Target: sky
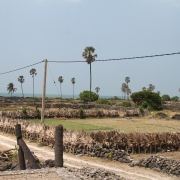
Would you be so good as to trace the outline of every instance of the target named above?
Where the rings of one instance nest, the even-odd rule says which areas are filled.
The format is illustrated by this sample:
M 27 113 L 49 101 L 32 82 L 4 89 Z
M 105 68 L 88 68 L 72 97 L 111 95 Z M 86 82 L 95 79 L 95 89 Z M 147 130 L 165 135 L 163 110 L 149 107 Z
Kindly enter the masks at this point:
M 180 0 L 74 0 L 7 0 L 0 0 L 0 73 L 18 69 L 47 59 L 49 61 L 85 61 L 81 54 L 87 46 L 93 46 L 97 55 L 97 60 L 125 58 L 131 57 L 169 53 L 180 52 Z M 168 94 L 171 96 L 179 96 L 180 83 L 177 81 L 180 76 L 180 55 L 160 57 L 119 61 L 95 62 L 92 63 L 92 91 L 95 91 L 95 87 L 100 87 L 99 96 L 121 96 L 121 86 L 125 81 L 125 77 L 130 77 L 130 81 L 129 86 L 132 92 L 141 91 L 142 87 L 148 88 L 149 84 L 155 85 L 155 92 L 160 91 L 161 95 Z M 64 80 L 62 84 L 62 93 L 68 95 L 73 94 L 73 86 L 71 82 L 71 78 L 75 77 L 74 93 L 77 95 L 84 90 L 89 90 L 90 79 L 89 72 L 89 66 L 86 62 L 76 63 L 57 63 L 49 62 L 47 69 L 47 83 L 46 94 L 58 94 L 60 85 L 58 81 L 58 76 L 63 76 Z M 23 75 L 25 79 L 23 86 L 24 93 L 33 93 L 33 79 L 29 72 L 31 68 L 35 68 L 37 72 L 34 89 L 35 93 L 41 94 L 43 85 L 44 62 L 36 65 L 14 72 L 0 75 L 0 93 L 7 93 L 7 85 L 12 82 L 17 89 L 16 93 L 21 93 L 21 86 L 18 80 L 19 75 Z

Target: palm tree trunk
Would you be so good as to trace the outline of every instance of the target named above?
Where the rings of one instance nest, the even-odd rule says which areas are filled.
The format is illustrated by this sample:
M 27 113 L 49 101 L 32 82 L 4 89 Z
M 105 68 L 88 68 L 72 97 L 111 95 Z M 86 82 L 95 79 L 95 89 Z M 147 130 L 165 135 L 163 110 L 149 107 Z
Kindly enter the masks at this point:
M 89 97 L 89 101 L 91 101 L 91 62 L 90 64 L 90 92 Z
M 73 100 L 74 98 L 74 83 L 73 85 Z
M 23 99 L 24 97 L 22 85 L 22 82 L 21 85 L 22 93 Z
M 34 74 L 33 76 L 33 99 L 34 97 Z
M 62 99 L 62 93 L 61 84 L 60 82 L 60 87 L 61 97 Z

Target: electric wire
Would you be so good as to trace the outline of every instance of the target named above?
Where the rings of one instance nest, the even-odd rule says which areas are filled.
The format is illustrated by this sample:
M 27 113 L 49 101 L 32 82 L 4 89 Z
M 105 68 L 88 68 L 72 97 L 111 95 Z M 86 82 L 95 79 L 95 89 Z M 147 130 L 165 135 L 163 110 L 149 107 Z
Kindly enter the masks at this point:
M 52 72 L 50 68 L 50 66 L 48 62 L 47 62 L 51 75 L 53 81 L 57 91 L 60 98 L 60 94 L 56 85 L 56 83 L 53 77 Z
M 141 56 L 126 58 L 112 59 L 99 60 L 95 60 L 94 62 L 95 62 L 102 61 L 100 62 L 107 61 L 112 61 L 127 60 L 135 59 L 150 58 L 164 56 L 176 55 L 180 54 L 180 52 L 176 52 L 176 53 L 161 54 L 154 55 L 142 56 Z M 85 61 L 49 61 L 47 62 L 62 63 L 74 63 L 83 62 L 87 62 Z
M 161 54 L 151 55 L 145 56 L 141 56 L 126 58 L 112 59 L 96 60 L 95 61 L 95 62 L 112 61 L 127 60 L 135 59 L 148 58 L 158 57 L 163 56 L 167 56 L 176 55 L 180 54 L 180 52 L 175 52 L 177 53 L 171 53 Z M 24 67 L 9 71 L 1 73 L 0 74 L 1 75 L 13 72 L 27 68 L 41 63 L 45 61 L 44 60 L 39 62 L 38 62 Z M 47 62 L 62 63 L 76 63 L 81 62 L 79 63 L 83 62 L 83 63 L 87 61 L 49 61 Z
M 13 72 L 23 69 L 36 65 L 41 63 L 45 61 L 40 61 L 42 62 L 38 62 L 24 67 L 13 70 L 2 73 L 0 73 L 0 75 L 1 75 Z

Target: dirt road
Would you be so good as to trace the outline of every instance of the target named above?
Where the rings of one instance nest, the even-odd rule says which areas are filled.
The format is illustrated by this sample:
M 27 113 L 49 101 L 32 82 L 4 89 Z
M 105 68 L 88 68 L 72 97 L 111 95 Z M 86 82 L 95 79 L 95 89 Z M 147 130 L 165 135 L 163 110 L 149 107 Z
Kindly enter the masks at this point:
M 113 161 L 104 160 L 99 158 L 93 158 L 85 156 L 81 156 L 77 155 L 77 156 L 65 153 L 64 154 L 63 156 L 64 160 L 64 165 L 68 167 L 72 167 L 81 168 L 87 166 L 95 167 L 99 168 L 103 168 L 107 170 L 111 171 L 122 177 L 123 177 L 134 180 L 178 180 L 179 178 L 165 174 L 154 171 L 154 170 L 137 167 L 132 168 L 125 164 Z M 33 151 L 39 159 L 43 160 L 50 159 L 54 159 L 54 149 L 47 147 L 40 147 L 36 146 L 39 144 L 35 143 L 32 143 L 26 140 L 26 142 L 31 151 Z M 11 135 L 3 134 L 5 133 L 0 133 L 0 146 L 4 148 L 14 148 L 16 145 L 16 137 Z

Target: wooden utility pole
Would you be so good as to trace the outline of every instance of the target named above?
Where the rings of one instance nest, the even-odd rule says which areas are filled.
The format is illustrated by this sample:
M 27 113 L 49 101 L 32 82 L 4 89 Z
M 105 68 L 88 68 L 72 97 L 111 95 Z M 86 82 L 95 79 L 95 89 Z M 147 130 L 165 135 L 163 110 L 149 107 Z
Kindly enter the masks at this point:
M 41 118 L 41 123 L 44 123 L 44 115 L 45 101 L 46 87 L 46 82 L 47 68 L 47 59 L 44 59 L 44 76 L 43 87 L 42 102 Z

